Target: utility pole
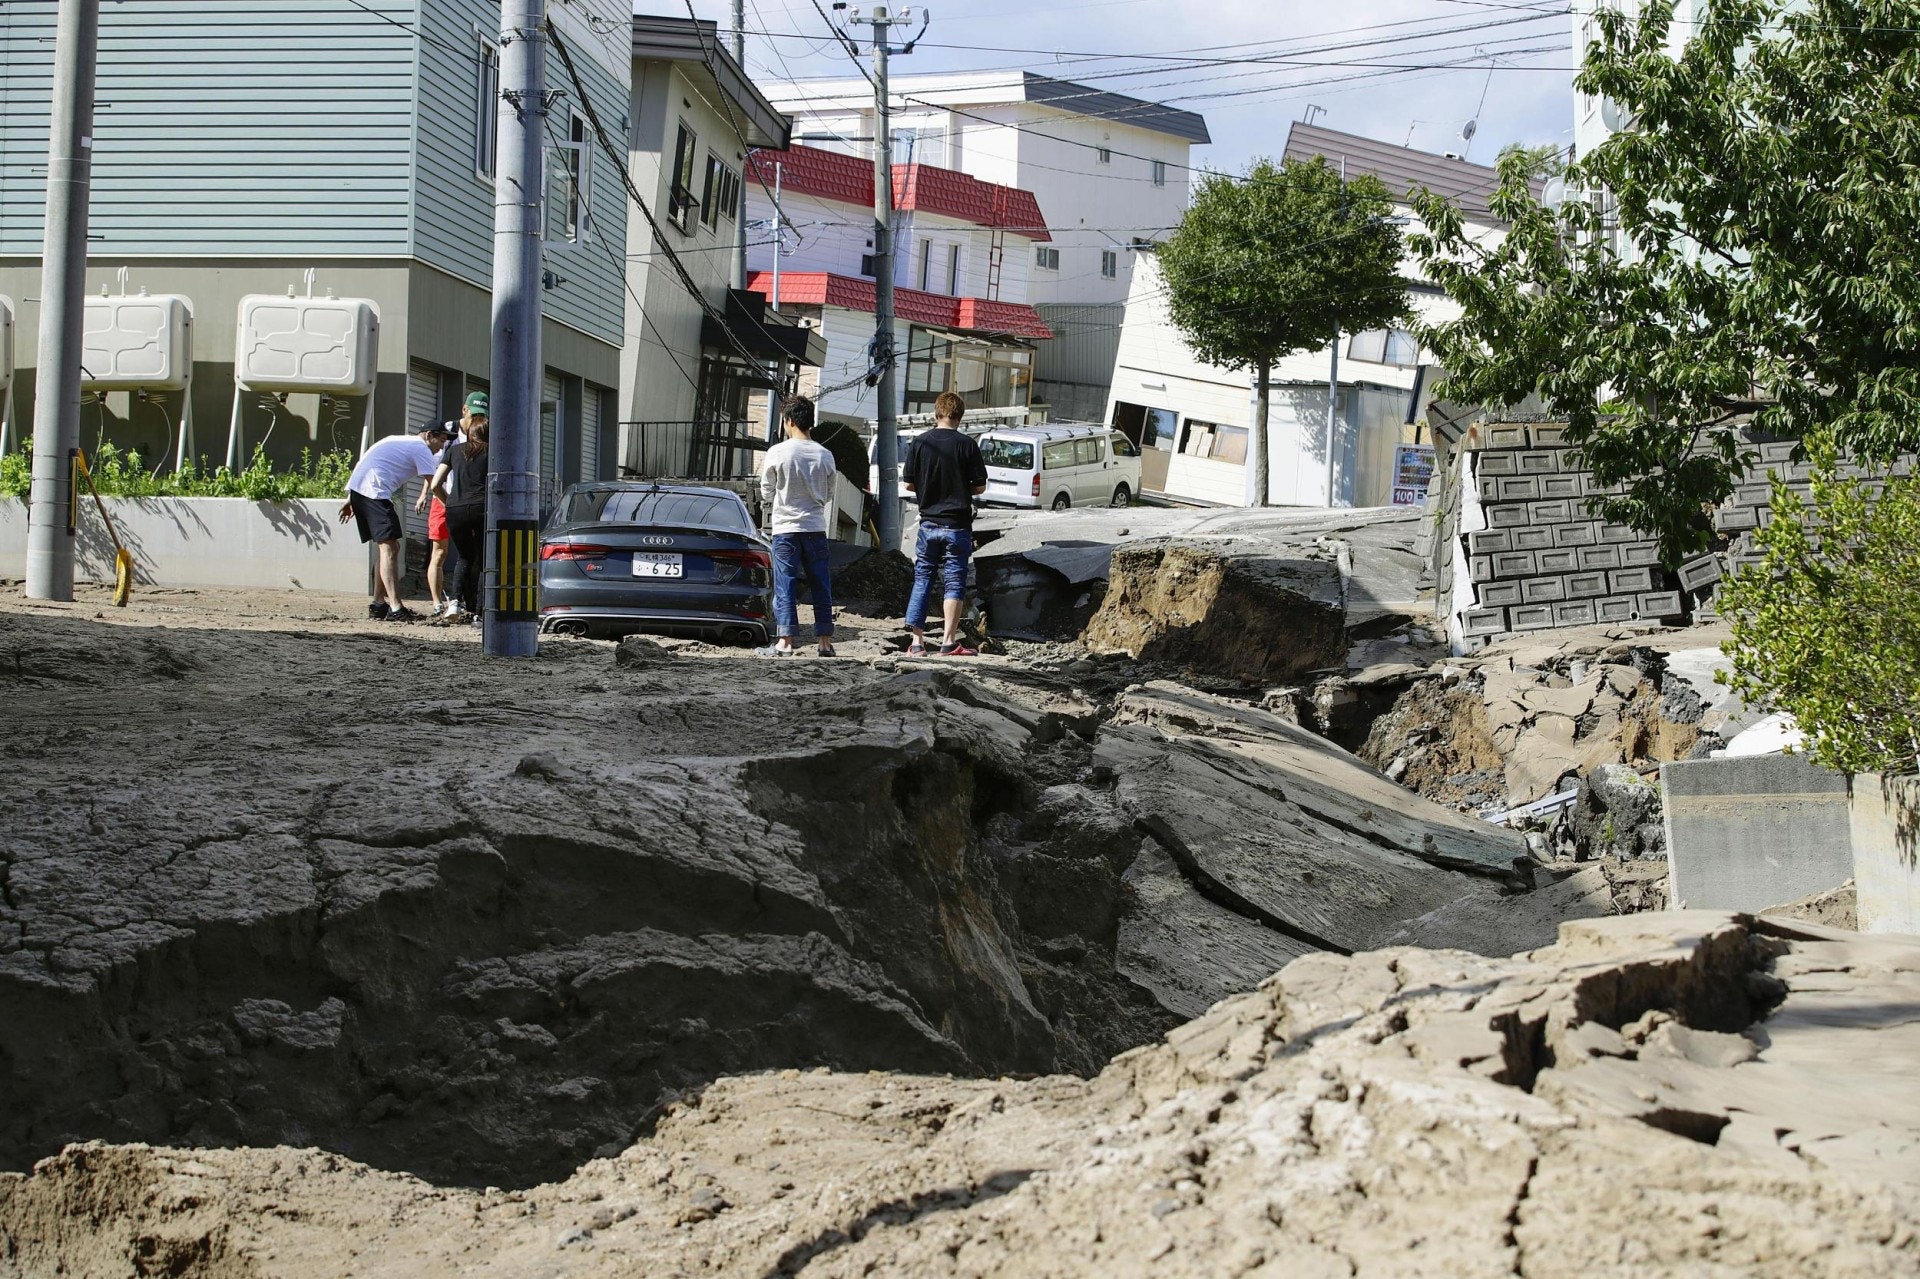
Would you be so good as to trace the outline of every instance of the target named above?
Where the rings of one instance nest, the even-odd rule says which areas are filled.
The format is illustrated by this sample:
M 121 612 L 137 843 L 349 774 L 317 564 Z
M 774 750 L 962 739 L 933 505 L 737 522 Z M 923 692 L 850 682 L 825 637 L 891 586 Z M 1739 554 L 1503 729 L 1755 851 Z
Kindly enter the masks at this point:
M 67 601 L 73 599 L 74 565 L 73 502 L 75 498 L 72 452 L 77 446 L 89 213 L 90 174 L 100 0 L 60 0 L 57 18 L 43 252 L 43 262 L 25 592 L 29 598 Z
M 1328 388 L 1329 398 L 1326 437 L 1327 498 L 1330 509 L 1338 505 L 1336 498 L 1335 450 L 1337 437 L 1338 373 L 1340 333 L 1336 328 L 1331 345 L 1331 359 Z M 1343 154 L 1340 163 L 1340 177 L 1342 184 L 1342 216 L 1344 221 L 1346 209 L 1345 194 L 1346 172 L 1346 159 Z
M 778 315 L 780 302 L 780 282 L 784 219 L 781 205 L 782 183 L 782 165 L 777 159 L 774 163 L 773 206 L 771 221 L 773 259 L 771 277 L 770 310 Z M 778 442 L 780 436 L 781 386 L 784 363 L 780 358 L 769 361 L 774 385 L 769 389 L 766 428 L 766 437 L 769 442 Z
M 500 51 L 502 85 L 498 109 L 489 444 L 482 648 L 488 656 L 531 657 L 538 649 L 540 429 L 542 377 L 542 230 L 546 41 L 543 0 L 502 0 Z
M 878 520 L 879 548 L 891 551 L 900 550 L 901 522 L 899 496 L 898 401 L 894 322 L 894 267 L 892 170 L 888 89 L 888 59 L 892 51 L 888 36 L 891 27 L 909 25 L 916 16 L 911 8 L 892 13 L 884 4 L 852 11 L 851 22 L 871 27 L 875 102 L 874 155 L 874 248 L 876 331 L 873 360 L 879 371 L 875 459 L 878 471 Z M 909 53 L 930 19 L 924 10 L 920 11 L 921 30 L 900 52 Z
M 736 241 L 735 288 L 745 290 L 747 282 L 747 264 L 748 242 L 743 194 L 741 209 L 735 212 Z M 744 0 L 732 0 L 732 31 L 730 40 L 732 56 L 744 76 L 746 70 L 745 62 Z M 745 168 L 751 160 L 751 155 L 743 155 L 742 176 L 744 192 Z
M 1331 362 L 1328 386 L 1329 402 L 1327 417 L 1326 451 L 1327 455 L 1327 492 L 1329 509 L 1337 505 L 1335 486 L 1335 450 L 1337 435 L 1336 429 L 1338 397 L 1339 334 L 1336 330 L 1331 347 Z

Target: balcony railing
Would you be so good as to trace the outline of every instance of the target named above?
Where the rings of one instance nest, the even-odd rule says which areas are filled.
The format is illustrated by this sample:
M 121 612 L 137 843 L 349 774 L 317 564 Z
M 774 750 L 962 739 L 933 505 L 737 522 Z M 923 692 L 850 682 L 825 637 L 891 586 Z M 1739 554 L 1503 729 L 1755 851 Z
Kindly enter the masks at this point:
M 744 420 L 724 419 L 710 421 L 624 422 L 633 463 L 621 465 L 622 478 L 666 478 L 712 480 L 745 478 L 756 474 L 760 453 L 769 447 L 761 425 Z

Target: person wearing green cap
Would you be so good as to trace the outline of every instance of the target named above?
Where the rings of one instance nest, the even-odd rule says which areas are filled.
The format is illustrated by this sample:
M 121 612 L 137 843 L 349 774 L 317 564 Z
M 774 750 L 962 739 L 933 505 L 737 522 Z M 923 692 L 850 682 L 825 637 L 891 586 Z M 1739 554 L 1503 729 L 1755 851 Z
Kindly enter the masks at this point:
M 432 603 L 431 620 L 459 620 L 463 604 L 457 593 L 448 591 L 447 584 L 460 578 L 459 552 L 451 536 L 446 505 L 438 482 L 425 486 L 415 504 L 416 512 L 424 508 L 428 511 L 427 527 L 430 548 L 426 576 Z M 477 391 L 467 394 L 459 421 L 445 424 L 456 433 L 449 449 L 468 438 L 476 421 L 486 421 L 488 414 L 488 394 Z M 445 474 L 446 467 L 443 460 L 441 471 Z

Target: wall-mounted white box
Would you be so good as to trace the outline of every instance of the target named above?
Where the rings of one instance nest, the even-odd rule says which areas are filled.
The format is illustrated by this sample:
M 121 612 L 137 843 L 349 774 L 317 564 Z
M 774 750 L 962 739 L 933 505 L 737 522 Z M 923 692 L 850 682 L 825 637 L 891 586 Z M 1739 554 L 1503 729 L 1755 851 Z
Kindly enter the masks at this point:
M 379 314 L 377 304 L 368 299 L 279 297 L 270 295 L 247 295 L 240 299 L 235 363 L 237 384 L 253 391 L 366 396 L 376 381 Z
M 192 373 L 192 304 L 184 295 L 137 295 L 90 297 L 85 300 L 81 384 L 87 390 L 180 390 L 190 385 Z

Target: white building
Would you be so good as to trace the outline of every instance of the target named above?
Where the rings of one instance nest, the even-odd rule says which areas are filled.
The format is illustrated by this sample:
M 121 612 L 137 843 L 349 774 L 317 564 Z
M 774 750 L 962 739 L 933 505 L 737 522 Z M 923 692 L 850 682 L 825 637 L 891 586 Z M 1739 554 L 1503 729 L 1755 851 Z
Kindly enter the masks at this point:
M 1334 351 L 1302 352 L 1283 359 L 1273 368 L 1268 420 L 1268 497 L 1273 505 L 1381 505 L 1390 502 L 1402 447 L 1431 445 L 1421 426 L 1408 420 L 1422 355 L 1410 332 L 1376 330 L 1341 337 L 1332 468 L 1328 466 L 1328 385 Z M 1201 362 L 1170 321 L 1157 265 L 1145 254 L 1136 270 L 1112 378 L 1106 420 L 1135 440 L 1143 452 L 1142 488 L 1178 498 L 1227 505 L 1247 505 L 1252 487 L 1246 465 L 1253 400 L 1252 374 Z M 1371 173 L 1399 198 L 1399 213 L 1412 217 L 1405 194 L 1422 186 L 1454 199 L 1475 234 L 1499 235 L 1499 227 L 1486 205 L 1498 182 L 1495 169 L 1295 122 L 1284 153 L 1289 160 L 1322 156 L 1354 177 Z M 1440 290 L 1419 280 L 1411 258 L 1406 267 L 1414 309 L 1424 320 L 1452 319 L 1458 309 Z
M 993 72 L 892 76 L 894 157 L 959 171 L 991 183 L 1032 192 L 1047 215 L 1051 238 L 1029 247 L 1029 300 L 1061 340 L 1040 346 L 1036 396 L 1052 401 L 1059 416 L 1097 415 L 1106 398 L 1104 385 L 1141 242 L 1161 241 L 1178 224 L 1187 206 L 1192 147 L 1211 142 L 1205 120 L 1199 114 L 1029 72 Z M 795 140 L 870 158 L 873 129 L 872 85 L 864 78 L 802 81 L 769 89 L 770 100 L 795 119 Z
M 1027 300 L 1032 245 L 1050 239 L 1040 207 L 1030 193 L 919 163 L 894 166 L 896 349 L 905 355 L 897 377 L 901 413 L 929 412 L 938 393 L 953 389 L 974 409 L 1026 409 L 1031 395 L 1033 344 L 1051 333 Z M 817 395 L 822 418 L 863 424 L 877 415 L 877 389 L 867 384 L 875 326 L 872 162 L 846 153 L 796 145 L 785 151 L 757 152 L 750 161 L 746 202 L 750 222 L 765 225 L 774 216 L 767 192 L 777 187 L 785 220 L 776 282 L 774 246 L 763 233 L 749 250 L 748 288 L 773 303 L 781 317 L 815 327 L 825 339 L 824 365 L 801 375 L 800 391 Z
M 751 467 L 750 456 L 725 444 L 729 437 L 764 435 L 763 424 L 749 412 L 751 395 L 769 385 L 772 366 L 784 381 L 795 367 L 822 359 L 817 339 L 797 327 L 764 322 L 762 299 L 739 288 L 738 235 L 750 148 L 785 148 L 791 123 L 763 97 L 728 53 L 714 23 L 684 17 L 635 15 L 632 20 L 629 171 L 654 212 L 658 228 L 637 214 L 626 223 L 625 345 L 621 361 L 619 403 L 622 426 L 620 465 L 625 473 L 649 476 L 718 476 Z M 625 203 L 627 193 L 616 184 L 601 197 Z M 682 268 L 700 291 L 697 299 L 687 288 Z

